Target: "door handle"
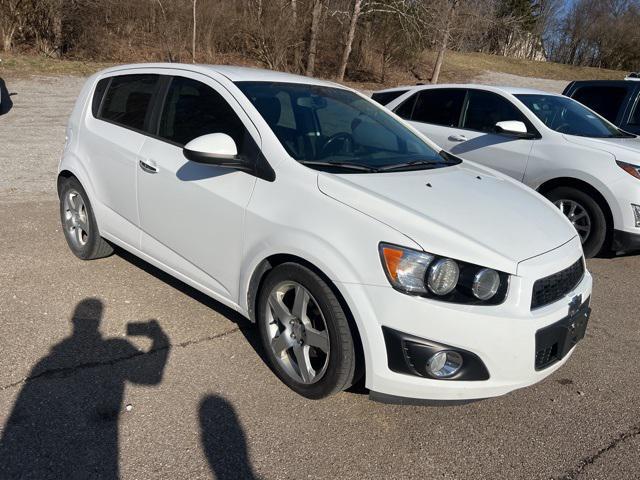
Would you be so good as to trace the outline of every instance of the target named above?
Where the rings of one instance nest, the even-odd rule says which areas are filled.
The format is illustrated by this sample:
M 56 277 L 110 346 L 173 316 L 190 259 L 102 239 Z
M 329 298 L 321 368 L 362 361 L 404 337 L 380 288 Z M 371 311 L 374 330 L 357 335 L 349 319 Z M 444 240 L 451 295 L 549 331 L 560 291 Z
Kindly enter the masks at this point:
M 139 160 L 139 165 L 142 170 L 148 173 L 157 173 L 158 171 L 157 167 L 155 166 L 153 161 L 152 160 L 148 160 L 144 161 L 143 160 Z
M 463 142 L 468 140 L 466 136 L 461 134 L 456 134 L 454 135 L 450 135 L 448 138 L 448 140 L 458 142 Z

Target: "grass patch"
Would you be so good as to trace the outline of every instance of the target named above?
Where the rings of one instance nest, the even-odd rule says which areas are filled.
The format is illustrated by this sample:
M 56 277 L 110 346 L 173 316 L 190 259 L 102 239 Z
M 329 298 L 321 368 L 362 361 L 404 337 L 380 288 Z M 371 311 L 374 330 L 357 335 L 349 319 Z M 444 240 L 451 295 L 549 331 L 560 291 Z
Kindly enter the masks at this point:
M 72 60 L 63 60 L 37 55 L 16 54 L 0 53 L 0 76 L 18 78 L 27 77 L 33 75 L 59 75 L 86 76 L 113 65 L 108 63 Z
M 449 51 L 446 55 L 440 77 L 440 83 L 457 83 L 470 82 L 475 77 L 486 71 L 499 72 L 528 77 L 562 80 L 610 79 L 623 79 L 627 72 L 587 67 L 578 67 L 550 62 L 542 62 L 518 59 L 479 53 L 462 53 Z M 40 55 L 14 54 L 2 54 L 0 58 L 0 77 L 25 77 L 33 75 L 61 75 L 86 76 L 113 65 L 113 63 L 75 60 L 61 60 Z M 380 83 L 377 73 L 359 74 L 361 81 L 344 83 L 357 88 L 374 90 L 392 86 L 414 84 L 419 81 L 428 83 L 436 56 L 435 52 L 427 52 L 415 71 L 420 77 L 419 79 L 414 73 L 401 69 L 395 69 L 389 72 L 384 83 Z M 254 64 L 248 59 L 235 59 L 234 64 Z M 372 77 L 368 82 L 365 77 Z

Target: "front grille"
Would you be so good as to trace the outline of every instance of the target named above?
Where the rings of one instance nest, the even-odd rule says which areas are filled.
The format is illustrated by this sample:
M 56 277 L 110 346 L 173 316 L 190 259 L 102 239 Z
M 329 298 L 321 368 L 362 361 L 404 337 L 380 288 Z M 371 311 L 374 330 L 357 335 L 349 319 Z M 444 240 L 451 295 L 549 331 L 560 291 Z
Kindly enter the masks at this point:
M 552 303 L 561 298 L 576 287 L 582 279 L 585 271 L 583 258 L 581 258 L 569 267 L 557 273 L 538 280 L 534 284 L 531 305 L 532 310 Z

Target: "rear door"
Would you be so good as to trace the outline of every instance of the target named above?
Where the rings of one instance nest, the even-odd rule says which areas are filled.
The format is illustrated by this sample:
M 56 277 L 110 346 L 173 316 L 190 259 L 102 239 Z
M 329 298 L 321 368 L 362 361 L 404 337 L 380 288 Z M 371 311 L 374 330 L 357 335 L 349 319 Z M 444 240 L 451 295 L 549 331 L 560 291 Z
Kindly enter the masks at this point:
M 506 98 L 496 93 L 482 90 L 469 89 L 463 108 L 460 124 L 460 128 L 453 129 L 448 138 L 454 144 L 449 148 L 450 152 L 461 157 L 496 169 L 520 181 L 524 178 L 527 164 L 535 140 L 517 138 L 509 135 L 496 133 L 496 122 L 515 120 L 524 122 L 530 133 L 538 135 L 533 126 L 520 110 Z
M 101 228 L 131 246 L 139 248 L 139 221 L 136 191 L 136 178 L 138 171 L 138 156 L 146 137 L 150 125 L 153 101 L 158 92 L 159 75 L 149 73 L 116 75 L 99 81 L 94 96 L 91 115 L 87 115 L 86 128 L 82 133 L 83 137 L 81 144 L 87 147 L 83 154 L 90 164 L 91 180 L 97 201 L 107 209 L 101 219 Z
M 221 300 L 237 301 L 240 265 L 243 245 L 243 230 L 245 210 L 256 182 L 256 176 L 238 170 L 188 161 L 183 154 L 183 146 L 193 139 L 208 133 L 226 133 L 234 139 L 240 155 L 250 157 L 259 153 L 260 138 L 257 131 L 235 99 L 227 90 L 210 77 L 193 72 L 175 71 L 165 95 L 156 129 L 145 143 L 140 153 L 142 164 L 138 171 L 138 191 L 140 218 L 142 233 L 141 247 L 143 252 L 209 290 Z
M 410 121 L 412 125 L 444 149 L 449 151 L 456 142 L 456 128 L 458 127 L 466 93 L 465 89 L 438 89 L 421 90 L 398 107 L 395 111 L 398 115 Z

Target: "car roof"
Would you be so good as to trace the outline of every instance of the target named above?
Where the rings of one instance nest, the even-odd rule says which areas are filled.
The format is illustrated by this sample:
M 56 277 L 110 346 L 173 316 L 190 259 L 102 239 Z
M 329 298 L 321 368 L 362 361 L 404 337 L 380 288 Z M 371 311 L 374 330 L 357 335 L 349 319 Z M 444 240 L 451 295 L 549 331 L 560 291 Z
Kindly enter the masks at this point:
M 375 93 L 383 93 L 397 91 L 414 91 L 434 89 L 455 88 L 479 89 L 498 93 L 502 93 L 514 95 L 523 94 L 537 94 L 554 95 L 558 96 L 558 94 L 541 90 L 521 87 L 502 86 L 498 86 L 470 83 L 472 84 L 447 84 L 425 85 L 419 85 L 398 87 L 376 91 Z
M 333 82 L 299 75 L 258 68 L 223 65 L 190 64 L 172 63 L 138 63 L 117 66 L 106 69 L 100 72 L 100 74 L 109 74 L 124 70 L 147 69 L 174 69 L 183 70 L 205 74 L 216 73 L 224 76 L 233 82 L 253 81 L 272 82 L 294 83 L 335 87 L 348 88 Z
M 637 79 L 629 78 L 628 79 L 612 80 L 581 80 L 573 81 L 569 84 L 572 86 L 580 85 L 579 86 L 591 85 L 598 86 L 596 85 L 611 86 L 626 86 L 633 85 L 634 80 L 637 81 Z

